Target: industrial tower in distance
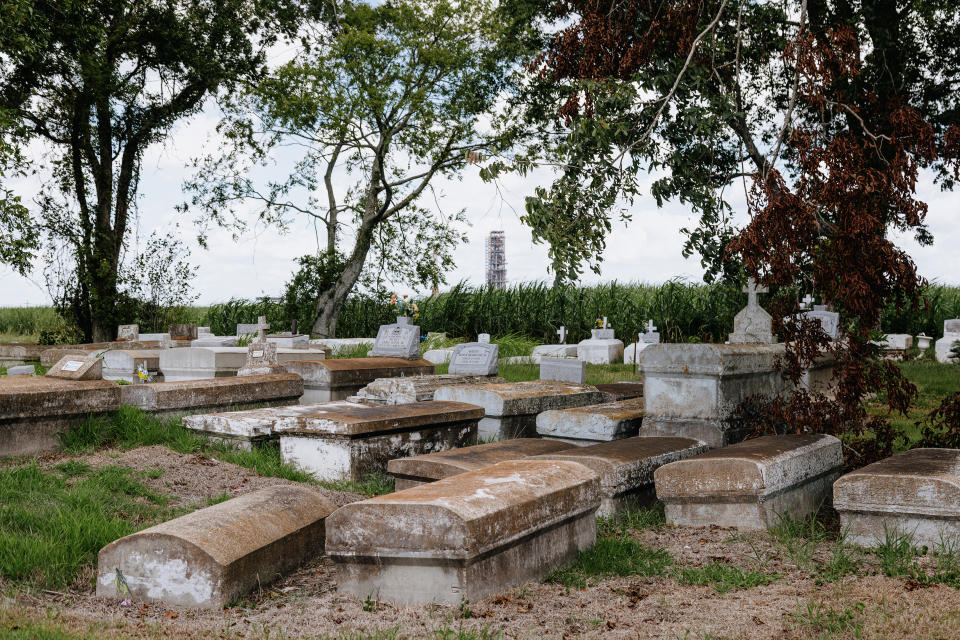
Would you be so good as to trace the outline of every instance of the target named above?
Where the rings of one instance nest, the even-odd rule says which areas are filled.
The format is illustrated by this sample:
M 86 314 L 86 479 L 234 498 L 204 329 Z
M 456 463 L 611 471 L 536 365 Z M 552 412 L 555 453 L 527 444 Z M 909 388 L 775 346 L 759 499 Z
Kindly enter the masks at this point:
M 486 242 L 486 279 L 487 285 L 491 287 L 502 288 L 506 286 L 505 233 L 501 230 L 495 230 L 490 232 Z

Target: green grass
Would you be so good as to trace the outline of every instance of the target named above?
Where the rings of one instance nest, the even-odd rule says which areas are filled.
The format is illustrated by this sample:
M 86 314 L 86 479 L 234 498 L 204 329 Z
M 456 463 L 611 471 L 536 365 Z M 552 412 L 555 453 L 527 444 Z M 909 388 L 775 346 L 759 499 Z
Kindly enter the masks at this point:
M 749 571 L 730 564 L 714 562 L 703 567 L 680 567 L 674 569 L 674 575 L 681 584 L 697 586 L 711 586 L 719 593 L 725 593 L 738 589 L 747 589 L 772 583 L 780 576 L 776 574 L 769 574 L 758 571 Z
M 648 547 L 629 537 L 600 536 L 594 546 L 582 552 L 573 564 L 555 571 L 548 577 L 548 581 L 558 583 L 571 588 L 583 589 L 591 585 L 591 579 L 614 576 L 639 576 L 658 577 L 666 575 L 667 570 L 673 561 L 669 553 L 664 549 L 656 549 Z
M 383 495 L 394 491 L 394 478 L 384 473 L 373 473 L 368 475 L 360 481 L 347 480 L 327 481 L 320 481 L 319 485 L 333 491 L 357 493 L 367 498 Z
M 43 470 L 32 464 L 0 469 L 0 569 L 0 574 L 11 581 L 43 588 L 59 588 L 70 585 L 82 568 L 94 562 L 100 548 L 112 541 L 175 514 L 167 508 L 167 498 L 153 491 L 142 482 L 143 477 L 132 470 L 116 466 L 110 466 L 94 470 L 77 465 L 65 464 L 54 470 Z
M 835 608 L 817 600 L 811 599 L 804 605 L 798 603 L 796 612 L 792 616 L 793 621 L 799 626 L 803 627 L 820 638 L 827 638 L 840 634 L 851 634 L 855 637 L 862 637 L 864 623 L 863 616 L 866 606 L 862 603 L 857 603 L 851 607 Z
M 901 370 L 907 378 L 917 386 L 918 398 L 906 416 L 896 413 L 889 413 L 885 405 L 876 400 L 867 404 L 868 414 L 887 416 L 894 427 L 906 436 L 911 443 L 919 439 L 920 433 L 914 423 L 923 419 L 929 412 L 937 407 L 944 398 L 960 389 L 960 365 L 952 364 L 943 364 L 929 360 L 915 360 L 898 364 Z
M 367 357 L 372 349 L 373 344 L 361 343 L 342 349 L 333 352 L 332 358 L 340 359 L 343 358 L 363 358 Z

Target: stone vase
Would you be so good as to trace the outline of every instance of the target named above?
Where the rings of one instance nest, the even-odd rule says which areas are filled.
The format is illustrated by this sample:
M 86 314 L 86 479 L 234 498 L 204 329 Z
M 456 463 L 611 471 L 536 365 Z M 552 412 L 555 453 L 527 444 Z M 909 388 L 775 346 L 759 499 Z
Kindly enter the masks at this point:
M 412 318 L 405 316 L 399 316 L 396 318 L 398 326 L 399 325 L 410 325 L 412 320 Z

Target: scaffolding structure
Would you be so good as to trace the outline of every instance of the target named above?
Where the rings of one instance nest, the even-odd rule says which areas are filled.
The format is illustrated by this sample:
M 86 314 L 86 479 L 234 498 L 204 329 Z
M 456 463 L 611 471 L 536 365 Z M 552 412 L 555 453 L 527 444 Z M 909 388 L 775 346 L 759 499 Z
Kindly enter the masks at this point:
M 506 267 L 505 244 L 505 233 L 501 230 L 493 230 L 490 234 L 486 241 L 486 284 L 491 287 L 502 288 L 506 286 Z

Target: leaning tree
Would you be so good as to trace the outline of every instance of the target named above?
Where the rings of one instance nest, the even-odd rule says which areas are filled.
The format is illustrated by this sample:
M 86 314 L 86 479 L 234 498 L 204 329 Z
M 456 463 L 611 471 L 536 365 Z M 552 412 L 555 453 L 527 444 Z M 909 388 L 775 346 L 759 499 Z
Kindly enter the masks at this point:
M 166 139 L 175 123 L 201 110 L 205 98 L 258 78 L 265 63 L 265 51 L 282 33 L 295 31 L 299 12 L 292 0 L 0 0 L 4 24 L 0 34 L 0 151 L 32 157 L 43 186 L 34 207 L 25 207 L 6 186 L 0 185 L 0 220 L 9 227 L 0 237 L 0 259 L 25 272 L 42 233 L 49 249 L 65 249 L 69 258 L 64 269 L 54 275 L 58 304 L 72 315 L 87 339 L 98 341 L 113 339 L 123 250 L 135 215 L 142 157 L 147 148 Z
M 294 222 L 312 221 L 320 230 L 316 255 L 301 258 L 301 266 L 314 272 L 299 274 L 295 281 L 320 283 L 314 293 L 313 335 L 334 337 L 340 310 L 364 273 L 374 273 L 412 285 L 431 286 L 444 281 L 444 272 L 452 266 L 451 249 L 462 240 L 463 211 L 444 216 L 420 204 L 441 177 L 456 178 L 470 164 L 507 145 L 506 136 L 487 133 L 483 121 L 506 83 L 510 52 L 500 46 L 500 31 L 489 2 L 473 0 L 399 0 L 374 6 L 363 2 L 340 2 L 332 23 L 305 32 L 303 50 L 229 105 L 220 128 L 225 146 L 197 162 L 197 175 L 187 186 L 195 193 L 188 206 L 200 208 L 204 218 L 239 232 L 247 225 L 243 210 L 252 203 L 257 208 L 258 222 L 286 229 Z M 277 178 L 272 167 L 281 157 L 294 166 L 289 174 Z
M 924 221 L 927 208 L 916 196 L 917 180 L 931 175 L 949 189 L 957 178 L 960 135 L 960 12 L 950 0 L 854 2 L 846 0 L 507 0 L 502 8 L 519 19 L 514 34 L 534 52 L 530 81 L 516 101 L 517 113 L 538 136 L 527 157 L 491 164 L 489 173 L 546 162 L 558 167 L 556 180 L 527 200 L 525 219 L 538 239 L 549 243 L 555 271 L 563 277 L 576 277 L 587 263 L 594 268 L 618 204 L 630 203 L 640 190 L 639 177 L 654 172 L 650 193 L 659 201 L 678 198 L 700 215 L 700 225 L 687 231 L 686 254 L 699 253 L 708 276 L 737 280 L 746 272 L 781 291 L 772 308 L 778 330 L 788 344 L 783 373 L 796 381 L 817 354 L 829 347 L 836 357 L 837 401 L 805 393 L 768 405 L 752 416 L 759 429 L 867 432 L 873 456 L 891 451 L 893 435 L 881 422 L 868 420 L 861 401 L 870 393 L 880 392 L 892 408 L 905 411 L 916 391 L 893 364 L 879 359 L 872 341 L 884 306 L 918 306 L 923 281 L 909 256 L 891 240 L 891 231 L 912 232 L 921 244 L 933 241 Z M 832 344 L 816 324 L 799 320 L 780 322 L 796 310 L 796 291 L 815 291 L 842 314 L 844 336 Z M 738 229 L 730 202 L 733 188 L 743 188 L 747 202 L 748 223 Z

